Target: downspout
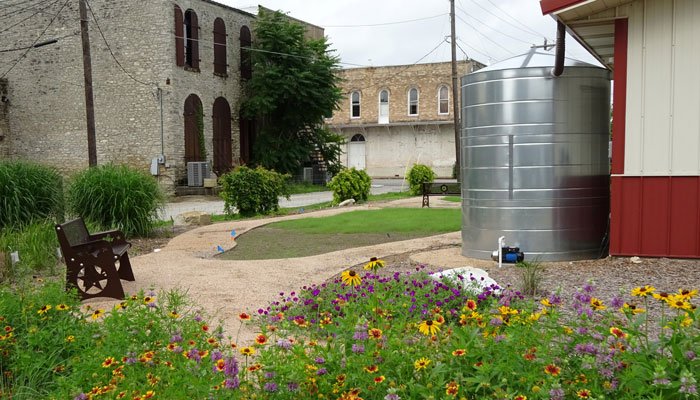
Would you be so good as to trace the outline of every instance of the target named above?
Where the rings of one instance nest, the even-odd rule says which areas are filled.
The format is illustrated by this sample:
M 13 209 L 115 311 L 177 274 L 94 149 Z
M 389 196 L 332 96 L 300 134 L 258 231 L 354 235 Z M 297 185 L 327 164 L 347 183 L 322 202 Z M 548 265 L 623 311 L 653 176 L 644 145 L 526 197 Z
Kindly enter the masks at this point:
M 550 72 L 553 77 L 558 77 L 562 74 L 564 69 L 565 53 L 565 36 L 566 32 L 564 23 L 558 20 L 557 23 L 557 37 L 556 42 L 555 65 Z

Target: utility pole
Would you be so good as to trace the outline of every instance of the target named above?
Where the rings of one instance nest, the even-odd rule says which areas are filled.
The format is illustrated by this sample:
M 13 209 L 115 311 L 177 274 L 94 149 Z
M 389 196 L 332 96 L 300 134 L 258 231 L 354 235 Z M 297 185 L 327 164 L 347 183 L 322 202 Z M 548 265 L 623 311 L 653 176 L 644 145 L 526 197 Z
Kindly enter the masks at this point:
M 95 127 L 94 106 L 92 78 L 91 58 L 88 25 L 88 15 L 85 0 L 79 0 L 79 4 L 81 24 L 81 33 L 83 56 L 84 76 L 85 96 L 88 146 L 88 154 L 89 166 L 93 167 L 97 165 L 96 140 Z
M 461 129 L 459 113 L 459 85 L 457 73 L 456 46 L 455 0 L 450 0 L 451 37 L 451 61 L 452 69 L 453 115 L 455 140 L 456 164 L 457 177 L 459 178 L 460 174 L 460 167 L 461 163 L 460 156 L 461 151 L 460 140 L 460 127 Z

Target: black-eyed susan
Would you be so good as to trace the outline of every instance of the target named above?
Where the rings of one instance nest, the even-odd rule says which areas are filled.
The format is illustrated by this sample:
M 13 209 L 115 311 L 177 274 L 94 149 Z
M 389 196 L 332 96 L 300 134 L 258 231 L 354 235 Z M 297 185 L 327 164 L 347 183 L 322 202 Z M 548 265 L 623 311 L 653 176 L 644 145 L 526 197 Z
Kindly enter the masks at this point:
M 425 320 L 420 323 L 418 328 L 421 333 L 427 336 L 430 336 L 435 334 L 440 331 L 440 323 L 434 320 L 430 319 L 429 320 Z
M 370 338 L 377 340 L 381 339 L 383 334 L 382 330 L 377 328 L 371 328 L 373 329 L 369 329 L 368 334 Z
M 42 315 L 47 313 L 52 307 L 52 306 L 47 304 L 47 305 L 42 306 L 37 312 L 38 314 Z
M 544 370 L 545 374 L 547 374 L 555 377 L 558 376 L 561 372 L 561 368 L 557 366 L 554 364 L 549 364 L 545 366 Z
M 152 296 L 145 296 L 143 300 L 143 303 L 146 304 L 154 303 L 156 299 Z
M 75 336 L 73 335 L 69 335 L 65 338 L 65 342 L 70 343 L 74 342 L 75 340 Z
M 665 292 L 661 292 L 657 293 L 652 293 L 652 296 L 656 299 L 660 301 L 668 302 L 669 301 L 671 296 L 669 293 Z
M 252 347 L 251 347 L 247 346 L 249 347 L 244 347 L 239 349 L 239 351 L 242 355 L 246 356 L 250 356 L 254 355 L 255 351 L 256 350 Z
M 56 306 L 56 310 L 61 311 L 66 311 L 70 309 L 70 306 L 67 305 L 62 303 L 63 304 L 59 304 Z
M 360 285 L 362 280 L 360 276 L 353 270 L 345 270 L 341 275 L 341 279 L 344 284 L 348 286 L 352 286 L 355 287 Z
M 692 306 L 690 302 L 686 301 L 682 296 L 676 295 L 674 295 L 669 298 L 668 305 L 672 308 L 682 310 L 691 310 Z
M 625 302 L 623 305 L 622 310 L 624 312 L 628 312 L 633 314 L 637 314 L 644 313 L 645 309 L 642 308 L 637 306 L 637 305 Z
M 94 320 L 96 320 L 100 318 L 106 312 L 102 309 L 97 309 L 92 312 L 91 317 Z
M 698 294 L 698 290 L 696 289 L 691 290 L 687 289 L 679 289 L 677 297 L 678 296 L 682 297 L 685 300 L 690 300 Z
M 426 368 L 431 362 L 430 360 L 424 357 L 422 357 L 415 361 L 414 362 L 414 367 L 416 371 L 419 371 Z
M 377 271 L 379 268 L 383 268 L 385 265 L 384 261 L 381 260 L 376 258 L 377 257 L 372 257 L 368 263 L 364 265 L 363 269 L 367 270 Z
M 647 296 L 651 294 L 656 290 L 653 286 L 647 285 L 643 286 L 632 289 L 631 294 L 633 296 L 643 297 Z
M 180 314 L 173 310 L 174 311 L 170 311 L 169 316 L 170 317 L 175 319 L 180 318 Z
M 601 300 L 597 298 L 593 297 L 590 300 L 590 305 L 593 310 L 600 311 L 604 310 L 607 308 Z

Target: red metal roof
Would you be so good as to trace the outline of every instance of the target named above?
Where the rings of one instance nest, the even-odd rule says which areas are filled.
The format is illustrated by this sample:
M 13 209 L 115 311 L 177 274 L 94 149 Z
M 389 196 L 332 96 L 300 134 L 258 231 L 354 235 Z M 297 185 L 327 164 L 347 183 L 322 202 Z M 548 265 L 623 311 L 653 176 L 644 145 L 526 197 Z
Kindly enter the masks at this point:
M 589 0 L 540 0 L 540 3 L 543 15 L 547 15 L 566 8 L 588 1 Z

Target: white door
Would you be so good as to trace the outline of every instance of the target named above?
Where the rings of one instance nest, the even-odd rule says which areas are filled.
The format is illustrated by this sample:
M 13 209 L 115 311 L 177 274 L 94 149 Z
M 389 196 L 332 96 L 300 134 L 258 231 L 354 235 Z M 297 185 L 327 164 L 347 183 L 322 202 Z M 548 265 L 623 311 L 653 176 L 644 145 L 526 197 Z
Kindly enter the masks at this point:
M 379 112 L 378 123 L 385 124 L 389 123 L 389 92 L 386 90 L 381 90 L 379 97 Z
M 353 136 L 351 140 L 348 144 L 348 168 L 354 168 L 358 170 L 364 170 L 366 166 L 365 159 L 366 155 L 365 148 L 365 139 L 362 135 L 358 134 Z

